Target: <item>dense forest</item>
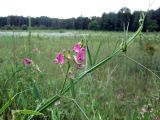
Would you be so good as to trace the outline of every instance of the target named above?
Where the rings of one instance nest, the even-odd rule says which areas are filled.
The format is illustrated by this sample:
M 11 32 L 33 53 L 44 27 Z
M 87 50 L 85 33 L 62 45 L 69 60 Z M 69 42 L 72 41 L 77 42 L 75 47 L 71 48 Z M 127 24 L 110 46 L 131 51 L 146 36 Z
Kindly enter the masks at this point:
M 135 31 L 138 27 L 139 23 L 139 19 L 141 11 L 134 11 L 132 14 L 130 9 L 126 7 L 122 7 L 117 13 L 112 12 L 108 13 L 103 13 L 101 17 L 98 17 L 94 16 L 90 18 L 81 16 L 76 18 L 63 19 L 55 18 L 50 18 L 45 16 L 37 17 L 32 17 L 31 20 L 32 28 L 35 29 L 81 29 L 86 30 L 84 29 L 95 30 L 100 30 L 115 31 L 119 31 L 123 30 L 123 26 L 128 24 L 129 22 L 129 31 Z M 26 30 L 28 25 L 28 17 L 19 16 L 15 16 L 11 15 L 13 16 L 1 17 L 0 18 L 0 29 L 10 30 L 13 29 L 19 29 Z M 160 8 L 156 10 L 149 10 L 147 13 L 144 25 L 143 31 L 160 31 Z

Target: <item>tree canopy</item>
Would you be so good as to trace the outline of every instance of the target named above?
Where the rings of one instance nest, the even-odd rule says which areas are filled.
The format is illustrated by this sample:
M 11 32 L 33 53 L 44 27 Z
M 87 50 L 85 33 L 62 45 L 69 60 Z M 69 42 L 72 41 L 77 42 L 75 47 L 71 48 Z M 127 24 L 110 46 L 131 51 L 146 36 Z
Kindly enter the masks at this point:
M 97 17 L 95 16 L 90 18 L 81 16 L 76 18 L 61 19 L 57 18 L 50 18 L 45 16 L 37 17 L 33 17 L 31 18 L 32 24 L 32 28 L 35 29 L 78 29 L 82 30 L 86 29 L 93 30 L 98 30 L 117 31 L 122 31 L 124 24 L 126 27 L 129 23 L 129 31 L 135 31 L 138 27 L 139 23 L 138 22 L 140 16 L 140 12 L 142 11 L 134 11 L 132 14 L 129 8 L 125 7 L 123 7 L 116 13 L 112 12 L 108 13 L 103 13 L 101 17 Z M 4 17 L 0 17 L 0 29 L 8 29 L 6 30 L 13 29 L 19 29 L 26 30 L 28 25 L 28 18 L 26 17 L 21 16 L 17 16 L 9 15 L 11 16 Z M 160 8 L 156 10 L 151 10 L 147 12 L 146 19 L 145 19 L 143 31 L 160 31 Z

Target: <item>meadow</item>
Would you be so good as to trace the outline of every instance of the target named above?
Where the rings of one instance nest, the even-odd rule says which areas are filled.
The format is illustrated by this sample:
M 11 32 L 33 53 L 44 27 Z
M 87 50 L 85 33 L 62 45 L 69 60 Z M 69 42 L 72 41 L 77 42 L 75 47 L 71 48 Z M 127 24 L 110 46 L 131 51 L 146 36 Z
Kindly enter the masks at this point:
M 128 47 L 126 52 L 121 52 L 120 54 L 116 55 L 108 62 L 99 67 L 92 72 L 87 74 L 85 77 L 74 86 L 76 95 L 73 100 L 72 91 L 69 91 L 58 99 L 55 103 L 51 105 L 42 111 L 43 115 L 37 116 L 33 119 L 40 120 L 83 120 L 87 119 L 92 120 L 156 120 L 160 119 L 160 78 L 157 76 L 160 76 L 160 35 L 158 32 L 152 33 L 141 33 L 135 38 L 133 43 Z M 0 108 L 10 99 L 16 94 L 19 93 L 12 101 L 11 105 L 2 113 L 0 119 L 9 120 L 13 119 L 14 115 L 16 120 L 27 119 L 28 115 L 16 112 L 18 110 L 35 110 L 44 101 L 53 96 L 58 94 L 62 87 L 67 69 L 67 61 L 62 65 L 54 64 L 53 60 L 54 60 L 58 52 L 70 49 L 71 51 L 75 43 L 77 43 L 83 39 L 88 41 L 88 45 L 90 52 L 90 56 L 94 61 L 94 65 L 102 59 L 112 54 L 120 45 L 124 37 L 124 32 L 91 31 L 57 30 L 53 30 L 46 31 L 40 30 L 38 31 L 32 31 L 30 36 L 27 30 L 24 34 L 18 34 L 23 31 L 11 31 L 5 35 L 5 31 L 0 31 L 4 33 L 0 35 Z M 31 67 L 25 67 L 22 62 L 25 57 L 31 58 L 36 66 L 36 69 Z M 84 69 L 74 69 L 78 74 L 86 70 L 86 65 Z M 70 85 L 70 80 L 67 79 L 66 83 Z M 99 49 L 96 59 L 95 58 L 97 49 Z M 88 62 L 87 66 L 88 68 L 92 66 Z M 135 33 L 129 33 L 128 36 L 131 36 Z

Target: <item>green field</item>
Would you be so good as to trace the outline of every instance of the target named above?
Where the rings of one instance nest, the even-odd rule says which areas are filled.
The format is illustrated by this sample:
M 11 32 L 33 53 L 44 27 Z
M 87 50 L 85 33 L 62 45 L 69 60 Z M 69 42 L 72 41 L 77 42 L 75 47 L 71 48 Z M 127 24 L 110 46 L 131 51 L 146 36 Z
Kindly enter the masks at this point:
M 157 76 L 160 76 L 160 33 L 141 33 L 135 38 L 133 43 L 128 47 L 126 53 L 122 52 L 114 57 L 109 61 L 92 72 L 88 74 L 75 85 L 75 92 L 76 96 L 74 100 L 72 96 L 70 89 L 67 93 L 60 97 L 57 102 L 51 105 L 45 110 L 41 111 L 44 115 L 35 117 L 36 120 L 83 120 L 87 119 L 94 120 L 151 120 L 157 117 L 160 119 L 160 78 Z M 59 51 L 63 51 L 69 48 L 72 50 L 74 44 L 82 40 L 83 39 L 88 41 L 89 48 L 92 60 L 94 60 L 95 55 L 100 43 L 102 43 L 95 64 L 107 56 L 111 55 L 120 45 L 124 36 L 122 32 L 87 31 L 60 30 L 54 31 L 32 31 L 30 37 L 27 32 L 22 35 L 17 34 L 17 30 L 14 34 L 11 30 L 9 34 L 0 35 L 0 108 L 13 96 L 17 93 L 22 92 L 16 96 L 9 107 L 1 115 L 0 119 L 11 120 L 14 115 L 16 120 L 27 119 L 27 115 L 17 114 L 19 115 L 12 114 L 17 110 L 34 110 L 44 101 L 53 96 L 58 94 L 62 87 L 65 77 L 64 73 L 66 73 L 67 67 L 67 62 L 60 67 L 58 64 L 54 64 L 53 61 Z M 40 72 L 33 68 L 24 66 L 22 62 L 24 57 L 28 57 L 33 60 L 33 62 L 39 66 Z M 85 71 L 85 69 L 90 68 L 89 57 L 87 57 L 88 61 L 87 60 L 88 66 L 80 70 L 74 69 L 75 74 L 79 74 Z M 66 84 L 70 84 L 70 80 L 67 78 Z M 129 33 L 129 36 L 133 35 L 135 33 Z M 53 34 L 47 34 L 49 33 L 55 33 Z

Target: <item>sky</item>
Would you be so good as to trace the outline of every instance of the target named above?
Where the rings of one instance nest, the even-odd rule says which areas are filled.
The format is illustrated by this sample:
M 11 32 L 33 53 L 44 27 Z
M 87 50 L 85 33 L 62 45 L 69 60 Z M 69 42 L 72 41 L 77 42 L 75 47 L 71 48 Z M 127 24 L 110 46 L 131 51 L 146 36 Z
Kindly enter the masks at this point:
M 153 0 L 0 0 L 0 16 L 16 15 L 31 16 L 33 17 L 46 16 L 53 18 L 68 18 L 82 16 L 86 17 L 97 16 L 101 16 L 105 11 L 106 13 L 113 12 L 118 12 L 122 7 L 126 7 L 130 8 L 132 12 L 136 10 L 142 10 L 147 11 L 147 10 L 149 7 L 149 3 L 152 3 Z M 150 8 L 155 10 L 159 8 L 160 6 L 160 0 L 155 0 Z

